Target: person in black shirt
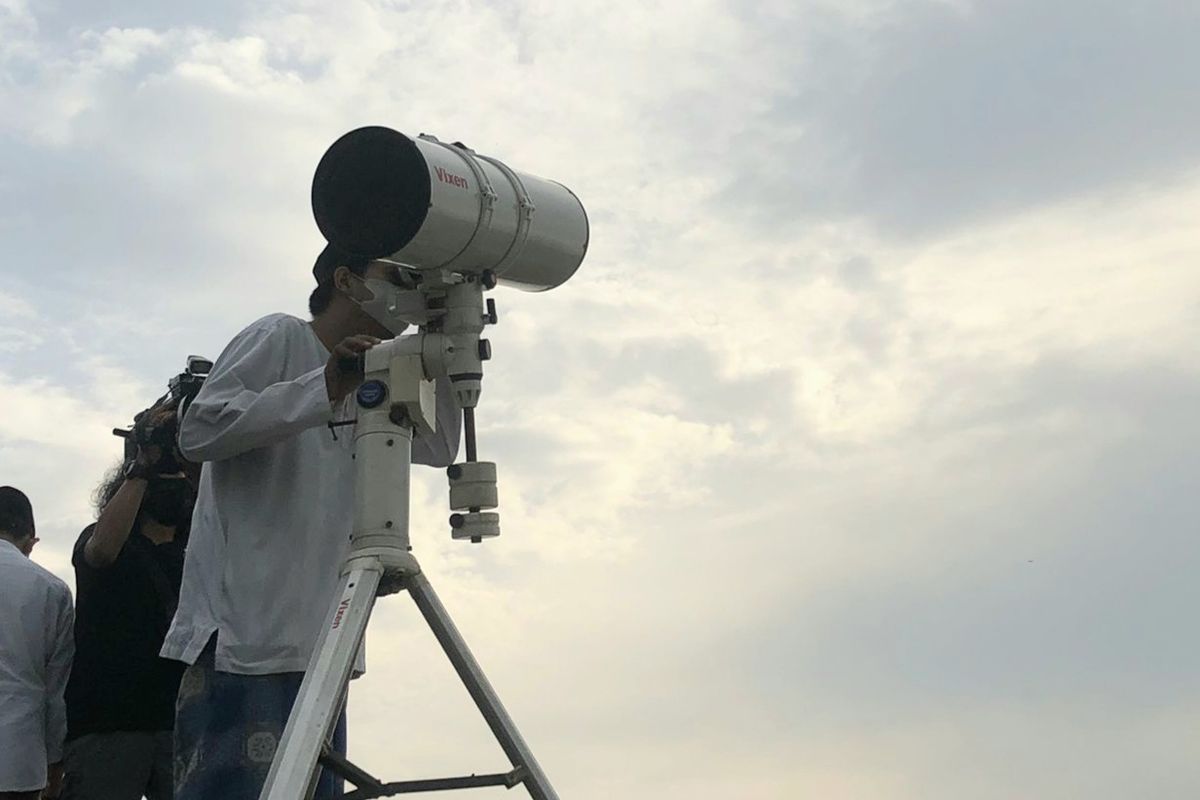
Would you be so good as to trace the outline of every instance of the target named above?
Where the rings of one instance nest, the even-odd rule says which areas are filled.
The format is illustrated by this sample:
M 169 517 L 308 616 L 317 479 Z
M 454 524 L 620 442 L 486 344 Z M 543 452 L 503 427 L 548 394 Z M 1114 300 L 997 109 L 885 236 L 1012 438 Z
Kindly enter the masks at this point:
M 170 800 L 173 794 L 173 734 L 175 703 L 184 664 L 157 656 L 178 601 L 187 533 L 194 501 L 194 466 L 164 456 L 157 445 L 142 446 L 98 491 L 99 518 L 82 532 L 73 551 L 77 595 L 76 656 L 66 695 L 68 729 L 63 800 Z M 173 422 L 174 408 L 169 405 L 149 410 L 144 424 L 151 427 Z

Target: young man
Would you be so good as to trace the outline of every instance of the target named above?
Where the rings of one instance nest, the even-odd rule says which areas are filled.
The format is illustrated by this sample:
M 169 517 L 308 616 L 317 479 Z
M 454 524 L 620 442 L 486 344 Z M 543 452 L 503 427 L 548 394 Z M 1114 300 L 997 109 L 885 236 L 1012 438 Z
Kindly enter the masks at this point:
M 73 612 L 70 592 L 65 583 L 28 558 L 37 540 L 30 500 L 15 487 L 0 487 L 0 800 L 33 800 L 58 797 L 62 782 L 62 754 L 67 725 L 63 696 L 71 666 L 73 651 Z
M 353 430 L 328 425 L 354 415 L 348 397 L 362 380 L 357 357 L 392 332 L 368 313 L 373 295 L 366 282 L 385 280 L 404 287 L 404 275 L 392 264 L 351 259 L 327 247 L 313 269 L 318 285 L 310 298 L 311 323 L 281 313 L 265 317 L 239 333 L 220 356 L 182 422 L 180 444 L 185 458 L 204 462 L 186 559 L 179 608 L 161 654 L 190 664 L 180 686 L 176 724 L 176 800 L 199 800 L 212 797 L 257 799 L 320 631 L 331 608 L 352 527 L 354 489 Z M 413 461 L 442 467 L 454 462 L 461 425 L 448 382 L 439 382 L 436 433 L 413 440 Z M 341 796 L 337 783 L 326 773 L 317 790 L 317 797 Z M 342 747 L 343 729 L 334 744 Z
M 173 733 L 176 694 L 185 665 L 158 655 L 176 607 L 182 575 L 186 538 L 194 500 L 194 487 L 177 459 L 164 457 L 157 445 L 140 446 L 132 459 L 102 487 L 97 500 L 99 518 L 79 535 L 73 554 L 77 588 L 76 657 L 67 691 L 68 735 L 63 800 L 169 800 L 173 795 Z M 147 428 L 174 428 L 175 408 L 169 403 L 148 410 L 138 424 Z

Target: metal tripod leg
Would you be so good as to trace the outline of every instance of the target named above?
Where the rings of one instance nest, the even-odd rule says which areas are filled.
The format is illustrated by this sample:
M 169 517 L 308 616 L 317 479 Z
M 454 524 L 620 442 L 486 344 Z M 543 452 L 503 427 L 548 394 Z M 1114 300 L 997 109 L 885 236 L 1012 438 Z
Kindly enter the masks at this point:
M 514 768 L 522 772 L 522 779 L 533 800 L 558 800 L 558 796 L 507 712 L 423 573 L 418 573 L 406 578 L 406 587 L 445 652 Z
M 411 554 L 408 532 L 411 441 L 415 427 L 432 428 L 430 376 L 445 374 L 445 361 L 453 351 L 449 343 L 425 333 L 391 340 L 368 350 L 364 359 L 365 381 L 356 395 L 358 409 L 355 427 L 355 514 L 350 549 L 339 594 L 314 651 L 259 800 L 310 800 L 315 787 L 320 762 L 360 787 L 344 797 L 356 800 L 416 792 L 524 784 L 533 800 L 559 799 Z M 346 691 L 350 673 L 378 591 L 388 594 L 402 586 L 408 589 L 513 766 L 509 773 L 383 783 L 336 755 L 324 751 Z M 441 367 L 430 368 L 424 358 Z
M 318 758 L 336 723 L 355 658 L 370 616 L 383 570 L 377 559 L 359 559 L 357 565 L 352 562 L 344 578 L 328 622 L 319 639 L 278 747 L 260 800 L 305 800 L 312 796 L 319 773 L 317 766 Z

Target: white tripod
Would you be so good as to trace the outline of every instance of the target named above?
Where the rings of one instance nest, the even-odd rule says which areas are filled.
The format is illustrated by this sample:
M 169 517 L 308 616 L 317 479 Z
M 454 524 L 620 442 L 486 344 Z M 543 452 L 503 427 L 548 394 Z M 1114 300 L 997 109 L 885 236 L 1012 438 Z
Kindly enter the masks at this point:
M 450 376 L 458 404 L 463 408 L 467 462 L 449 467 L 451 508 L 457 512 L 451 516 L 452 537 L 476 541 L 499 534 L 498 514 L 484 510 L 497 507 L 495 464 L 476 461 L 473 411 L 478 399 L 483 361 L 490 357 L 487 340 L 478 338 L 486 322 L 496 322 L 492 302 L 484 314 L 482 292 L 495 284 L 488 273 L 473 278 L 448 277 L 434 289 L 445 301 L 445 315 L 421 333 L 402 336 L 371 348 L 364 358 L 364 381 L 357 393 L 355 519 L 350 552 L 343 566 L 339 594 L 314 651 L 259 800 L 308 800 L 316 787 L 319 763 L 357 786 L 342 797 L 357 800 L 409 793 L 491 786 L 525 786 L 533 800 L 559 800 L 555 792 L 412 555 L 409 540 L 409 488 L 413 431 L 431 432 L 435 423 L 434 378 Z M 346 697 L 348 680 L 376 597 L 408 590 L 513 766 L 507 773 L 383 783 L 331 751 L 328 744 Z

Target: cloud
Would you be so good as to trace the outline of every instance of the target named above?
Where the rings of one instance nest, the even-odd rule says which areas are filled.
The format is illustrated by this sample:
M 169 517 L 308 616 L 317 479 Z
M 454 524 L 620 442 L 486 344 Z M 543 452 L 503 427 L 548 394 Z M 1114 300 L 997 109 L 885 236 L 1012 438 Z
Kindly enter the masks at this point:
M 1114 2 L 1045 4 L 1021 1 L 1001 3 L 882 3 L 869 15 L 817 10 L 797 5 L 743 11 L 744 17 L 763 26 L 761 46 L 775 74 L 789 77 L 759 112 L 743 122 L 745 147 L 738 149 L 736 180 L 723 187 L 726 207 L 769 228 L 836 215 L 867 220 L 892 237 L 928 236 L 982 219 L 1117 186 L 1133 189 L 1144 184 L 1171 184 L 1180 172 L 1194 169 L 1200 156 L 1191 133 L 1197 122 L 1193 75 L 1198 65 L 1188 34 L 1197 21 L 1194 7 L 1166 1 L 1130 6 Z

